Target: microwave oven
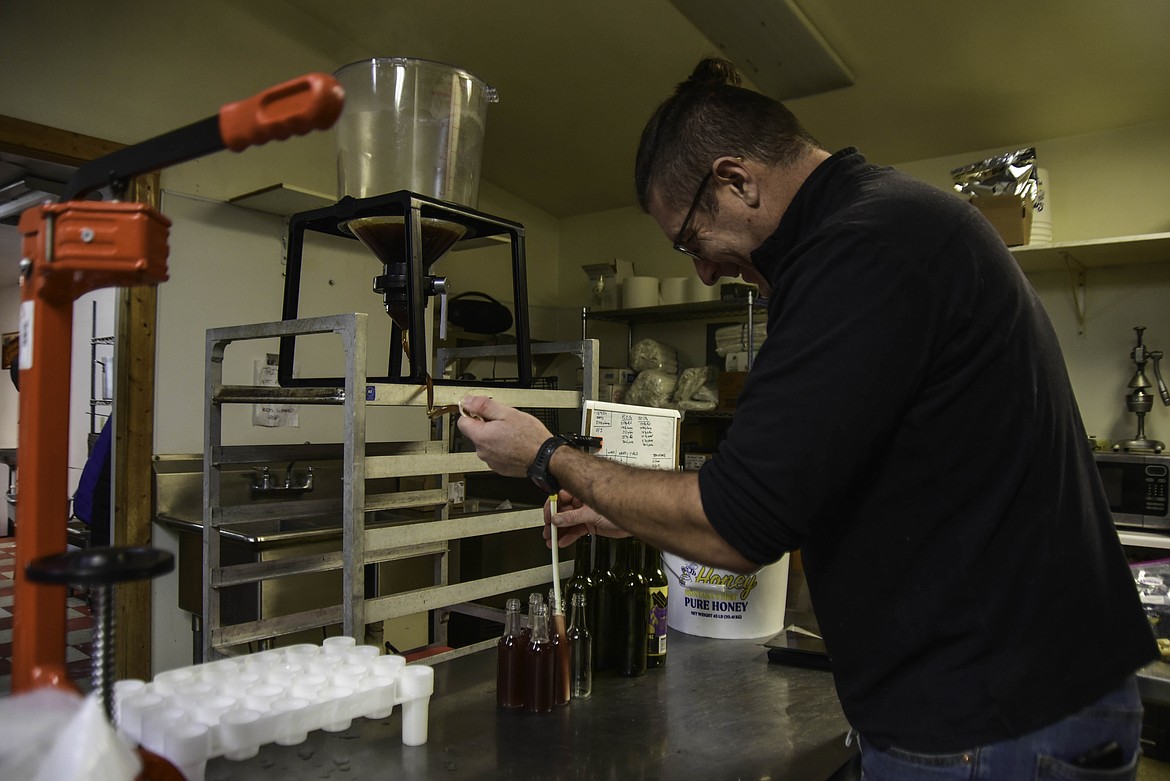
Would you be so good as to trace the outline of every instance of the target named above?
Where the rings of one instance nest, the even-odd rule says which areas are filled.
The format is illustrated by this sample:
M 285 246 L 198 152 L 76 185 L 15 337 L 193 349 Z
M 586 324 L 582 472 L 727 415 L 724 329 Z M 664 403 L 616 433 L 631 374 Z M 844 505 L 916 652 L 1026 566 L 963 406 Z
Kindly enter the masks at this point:
M 1168 485 L 1170 481 L 1170 455 L 1147 453 L 1095 453 L 1095 458 L 1115 524 L 1120 527 L 1128 527 L 1152 530 L 1170 530 L 1170 504 L 1168 500 Z

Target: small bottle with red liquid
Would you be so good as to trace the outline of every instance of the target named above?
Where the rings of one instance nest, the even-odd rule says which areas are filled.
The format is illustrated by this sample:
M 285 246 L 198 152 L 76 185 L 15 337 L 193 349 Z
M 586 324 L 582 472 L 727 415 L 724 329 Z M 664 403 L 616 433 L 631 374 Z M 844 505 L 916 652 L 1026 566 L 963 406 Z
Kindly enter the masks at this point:
M 505 602 L 505 621 L 503 634 L 497 644 L 497 705 L 503 708 L 523 708 L 524 677 L 526 648 L 521 637 L 520 600 L 513 598 Z
M 528 649 L 525 680 L 524 707 L 526 711 L 534 713 L 546 713 L 552 711 L 554 699 L 554 656 L 549 634 L 548 607 L 542 603 L 532 605 L 532 617 L 531 638 Z

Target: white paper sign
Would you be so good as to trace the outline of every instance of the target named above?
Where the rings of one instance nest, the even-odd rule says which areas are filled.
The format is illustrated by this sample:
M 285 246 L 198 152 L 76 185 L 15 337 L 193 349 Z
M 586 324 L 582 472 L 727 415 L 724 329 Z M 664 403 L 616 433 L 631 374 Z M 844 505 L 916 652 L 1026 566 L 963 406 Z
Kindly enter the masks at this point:
M 19 331 L 19 370 L 31 370 L 33 363 L 33 337 L 35 302 L 31 301 L 25 301 L 20 304 Z
M 253 405 L 253 425 L 265 427 L 299 427 L 298 407 L 295 405 L 270 403 Z M 263 386 L 275 387 L 279 385 L 278 376 L 278 364 L 279 356 L 275 354 L 267 354 L 265 360 L 255 360 L 254 365 L 254 385 Z
M 673 410 L 586 400 L 584 412 L 584 428 L 589 435 L 601 437 L 603 441 L 598 455 L 634 466 L 657 469 L 677 470 L 679 462 L 681 412 Z

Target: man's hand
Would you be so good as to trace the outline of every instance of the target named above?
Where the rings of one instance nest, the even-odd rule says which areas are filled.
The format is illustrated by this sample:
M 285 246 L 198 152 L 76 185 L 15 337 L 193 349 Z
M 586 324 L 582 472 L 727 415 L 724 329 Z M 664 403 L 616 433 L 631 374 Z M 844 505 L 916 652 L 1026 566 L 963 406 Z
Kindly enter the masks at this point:
M 544 537 L 551 539 L 550 522 L 557 525 L 559 546 L 566 546 L 587 532 L 608 536 L 633 535 L 665 551 L 709 565 L 744 573 L 758 569 L 759 564 L 746 559 L 714 530 L 704 512 L 696 473 L 640 469 L 564 447 L 556 448 L 550 460 L 550 470 L 560 484 L 567 509 L 554 520 L 545 518 Z M 457 422 L 459 429 L 476 447 L 476 454 L 498 475 L 523 478 L 543 443 L 552 436 L 545 426 L 532 416 L 478 395 L 463 399 L 463 414 Z
M 465 414 L 458 419 L 457 424 L 461 433 L 475 445 L 477 455 L 497 474 L 512 477 L 523 477 L 527 475 L 527 468 L 535 458 L 540 447 L 552 435 L 542 423 L 532 416 L 483 396 L 468 396 L 463 399 L 462 408 Z
M 547 546 L 551 548 L 551 526 L 556 525 L 558 534 L 558 547 L 563 548 L 570 545 L 582 536 L 590 534 L 616 538 L 629 536 L 627 532 L 623 531 L 607 519 L 566 491 L 561 490 L 558 497 L 558 513 L 554 518 L 550 511 L 550 504 L 546 502 L 544 510 L 544 525 L 543 534 Z

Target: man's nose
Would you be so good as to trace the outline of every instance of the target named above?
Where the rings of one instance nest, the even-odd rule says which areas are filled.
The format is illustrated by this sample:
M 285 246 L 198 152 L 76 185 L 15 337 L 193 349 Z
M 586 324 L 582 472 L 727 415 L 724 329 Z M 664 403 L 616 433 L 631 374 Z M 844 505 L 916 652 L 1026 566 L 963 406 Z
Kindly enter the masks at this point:
M 719 279 L 720 273 L 718 265 L 702 259 L 692 259 L 698 276 L 706 285 L 711 286 Z

